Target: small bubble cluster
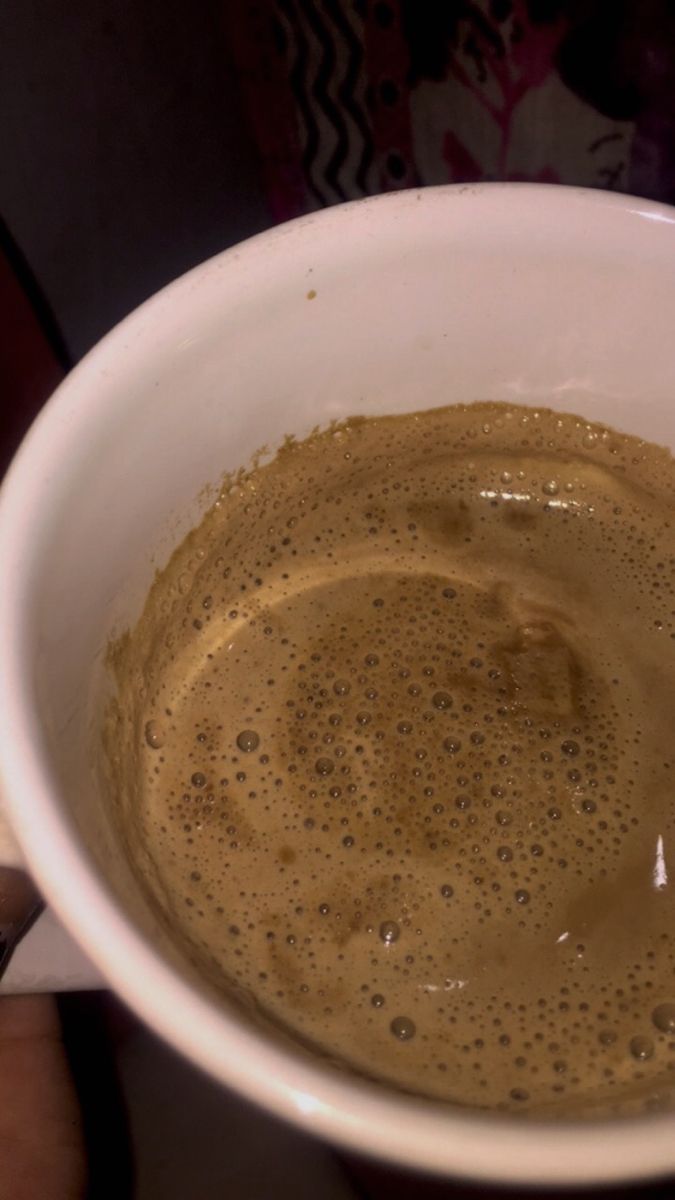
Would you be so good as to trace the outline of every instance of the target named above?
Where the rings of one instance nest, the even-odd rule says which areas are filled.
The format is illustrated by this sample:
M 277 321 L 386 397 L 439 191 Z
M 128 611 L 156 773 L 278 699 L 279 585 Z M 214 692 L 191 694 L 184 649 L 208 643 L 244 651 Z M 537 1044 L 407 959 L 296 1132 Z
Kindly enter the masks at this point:
M 574 417 L 515 407 L 480 405 L 346 424 L 286 447 L 274 461 L 228 480 L 214 506 L 154 584 L 140 624 L 117 653 L 119 692 L 112 765 L 156 872 L 157 911 L 171 902 L 167 928 L 218 986 L 251 994 L 271 1018 L 364 1073 L 442 1100 L 517 1112 L 634 1112 L 668 1096 L 675 1081 L 675 920 L 670 709 L 675 679 L 675 467 L 667 452 Z

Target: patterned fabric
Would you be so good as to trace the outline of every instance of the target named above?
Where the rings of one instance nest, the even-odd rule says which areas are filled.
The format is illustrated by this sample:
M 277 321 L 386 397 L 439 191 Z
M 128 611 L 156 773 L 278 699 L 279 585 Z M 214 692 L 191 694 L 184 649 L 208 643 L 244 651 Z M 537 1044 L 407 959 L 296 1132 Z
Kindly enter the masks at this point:
M 382 191 L 417 185 L 496 179 L 556 182 L 624 190 L 675 202 L 675 5 L 665 0 L 258 0 L 227 7 L 230 38 L 254 135 L 258 145 L 273 216 L 279 221 L 321 206 Z

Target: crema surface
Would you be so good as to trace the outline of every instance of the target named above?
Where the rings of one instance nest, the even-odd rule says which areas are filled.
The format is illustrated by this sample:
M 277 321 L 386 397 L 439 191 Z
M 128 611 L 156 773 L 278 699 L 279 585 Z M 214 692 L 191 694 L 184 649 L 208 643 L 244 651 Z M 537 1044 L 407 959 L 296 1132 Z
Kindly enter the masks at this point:
M 218 500 L 157 578 L 140 622 L 110 651 L 119 689 L 106 736 L 118 808 L 138 870 L 181 945 L 217 985 L 249 993 L 272 1019 L 358 1072 L 422 1094 L 468 1105 L 522 1111 L 628 1111 L 668 1104 L 675 1068 L 674 737 L 675 647 L 675 465 L 668 452 L 570 415 L 482 403 L 384 419 L 357 419 L 283 448 L 272 461 L 227 481 Z

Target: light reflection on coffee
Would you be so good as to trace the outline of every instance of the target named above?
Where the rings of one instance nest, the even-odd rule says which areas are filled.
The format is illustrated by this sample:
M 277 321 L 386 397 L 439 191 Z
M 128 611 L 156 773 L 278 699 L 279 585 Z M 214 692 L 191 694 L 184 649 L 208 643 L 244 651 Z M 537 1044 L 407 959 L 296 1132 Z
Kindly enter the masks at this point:
M 675 906 L 669 874 L 674 820 L 671 798 L 675 615 L 673 590 L 675 465 L 668 452 L 571 416 L 484 403 L 383 419 L 356 419 L 300 443 L 289 441 L 272 462 L 229 480 L 218 501 L 156 579 L 139 625 L 110 651 L 119 689 L 106 737 L 119 812 L 139 869 L 174 933 L 213 981 L 248 991 L 272 1018 L 357 1071 L 412 1091 L 465 1104 L 530 1112 L 627 1111 L 668 1104 L 675 1063 Z

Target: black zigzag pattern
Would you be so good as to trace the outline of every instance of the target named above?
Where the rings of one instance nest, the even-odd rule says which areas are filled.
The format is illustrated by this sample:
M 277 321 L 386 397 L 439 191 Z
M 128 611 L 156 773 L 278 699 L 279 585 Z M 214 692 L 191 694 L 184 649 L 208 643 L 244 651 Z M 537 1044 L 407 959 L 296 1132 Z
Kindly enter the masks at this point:
M 322 54 L 318 71 L 313 88 L 313 94 L 322 111 L 335 130 L 337 139 L 335 148 L 325 169 L 325 179 L 340 200 L 347 199 L 339 178 L 339 172 L 347 157 L 349 149 L 349 140 L 347 126 L 340 110 L 333 101 L 328 90 L 337 66 L 337 60 L 335 44 L 330 32 L 322 20 L 319 6 L 311 0 L 299 0 L 300 6 L 322 49 Z
M 348 53 L 347 72 L 338 92 L 341 101 L 352 118 L 363 139 L 360 157 L 355 178 L 357 187 L 362 194 L 368 194 L 369 190 L 367 180 L 368 172 L 375 159 L 375 149 L 371 124 L 363 107 L 356 98 L 356 88 L 363 70 L 364 52 L 362 41 L 358 38 L 350 22 L 345 16 L 340 0 L 324 0 L 326 9 L 335 24 L 341 30 Z
M 290 72 L 290 83 L 304 125 L 305 137 L 305 146 L 302 157 L 302 166 L 309 190 L 322 207 L 329 203 L 328 198 L 314 180 L 313 168 L 319 147 L 319 129 L 313 114 L 307 81 L 309 66 L 309 46 L 292 0 L 279 0 L 279 6 L 286 18 L 290 28 L 295 53 Z
M 291 35 L 290 82 L 303 125 L 305 142 L 302 158 L 302 165 L 310 192 L 320 205 L 368 193 L 367 176 L 374 159 L 374 147 L 371 128 L 364 107 L 358 101 L 357 88 L 362 76 L 364 53 L 362 44 L 338 0 L 279 0 L 279 7 L 286 19 Z M 321 157 L 321 128 L 330 129 L 332 152 L 324 167 Z M 360 145 L 355 145 L 345 115 L 349 117 L 359 136 Z M 338 104 L 333 98 L 338 72 L 344 75 L 337 88 Z M 345 170 L 351 159 L 356 165 L 351 178 Z M 317 60 L 314 45 L 319 53 L 316 71 L 312 70 L 312 62 Z

